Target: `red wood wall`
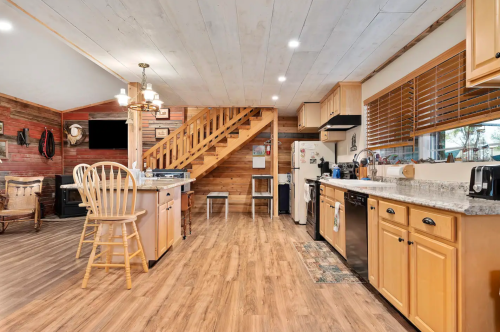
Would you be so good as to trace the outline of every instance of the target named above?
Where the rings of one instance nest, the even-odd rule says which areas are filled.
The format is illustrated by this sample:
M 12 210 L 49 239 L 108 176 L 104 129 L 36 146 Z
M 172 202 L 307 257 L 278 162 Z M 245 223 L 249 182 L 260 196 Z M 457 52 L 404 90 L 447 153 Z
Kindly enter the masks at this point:
M 2 164 L 0 164 L 0 189 L 5 190 L 5 176 L 44 176 L 41 202 L 44 203 L 46 215 L 53 213 L 55 186 L 55 174 L 61 174 L 62 170 L 61 145 L 61 114 L 49 110 L 6 98 L 0 96 L 0 119 L 4 124 L 4 135 L 0 135 L 0 139 L 6 139 L 8 142 L 8 159 L 2 159 Z M 40 155 L 38 151 L 38 143 L 41 135 L 45 128 L 52 129 L 56 144 L 56 153 L 52 160 L 48 160 Z M 29 128 L 30 132 L 30 143 L 29 147 L 17 145 L 17 132 L 23 128 Z
M 83 143 L 77 146 L 69 146 L 64 134 L 64 157 L 63 161 L 64 169 L 64 174 L 72 174 L 74 167 L 79 164 L 84 163 L 91 165 L 98 162 L 105 161 L 110 161 L 119 163 L 124 165 L 128 165 L 128 154 L 126 149 L 122 150 L 109 149 L 109 150 L 89 150 L 88 119 L 127 119 L 127 113 L 120 107 L 116 101 L 112 101 L 101 105 L 93 106 L 70 112 L 63 113 L 63 122 L 65 126 L 76 124 L 81 125 L 87 132 L 87 138 Z

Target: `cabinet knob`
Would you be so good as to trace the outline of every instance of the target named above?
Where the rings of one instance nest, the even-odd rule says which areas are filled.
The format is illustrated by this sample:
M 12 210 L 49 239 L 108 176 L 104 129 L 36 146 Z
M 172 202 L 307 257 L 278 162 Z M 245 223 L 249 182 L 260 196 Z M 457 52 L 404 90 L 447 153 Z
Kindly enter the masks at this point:
M 500 58 L 500 52 L 498 52 L 495 54 L 495 58 L 498 58 L 496 59 Z
M 395 211 L 391 208 L 389 208 L 385 211 L 390 214 L 395 214 Z
M 412 241 L 408 241 L 408 245 L 412 245 L 414 242 Z
M 371 210 L 375 210 L 375 207 L 371 206 L 370 208 Z
M 398 240 L 399 242 L 403 242 L 405 240 L 403 238 L 399 238 Z
M 425 224 L 432 226 L 436 226 L 436 224 L 431 218 L 427 217 L 426 217 L 422 219 L 422 222 Z

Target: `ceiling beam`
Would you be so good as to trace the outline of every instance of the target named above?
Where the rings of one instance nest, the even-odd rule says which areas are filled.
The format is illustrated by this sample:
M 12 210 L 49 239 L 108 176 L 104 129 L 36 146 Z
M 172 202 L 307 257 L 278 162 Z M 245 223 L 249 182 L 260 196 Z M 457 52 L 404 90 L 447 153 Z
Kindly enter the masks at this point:
M 383 63 L 379 66 L 367 76 L 361 80 L 361 84 L 365 82 L 374 76 L 385 68 L 409 50 L 418 43 L 435 30 L 447 21 L 464 8 L 466 4 L 466 0 L 462 0 L 450 10 L 411 41 Z

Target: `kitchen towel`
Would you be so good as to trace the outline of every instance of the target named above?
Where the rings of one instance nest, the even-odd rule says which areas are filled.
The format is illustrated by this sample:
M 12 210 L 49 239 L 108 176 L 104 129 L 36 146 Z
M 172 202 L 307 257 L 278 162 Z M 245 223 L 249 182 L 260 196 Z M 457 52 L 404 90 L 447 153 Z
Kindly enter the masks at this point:
M 304 186 L 304 198 L 306 203 L 310 203 L 308 202 L 312 200 L 311 199 L 309 189 L 309 184 L 305 183 Z
M 341 206 L 340 202 L 336 202 L 335 205 L 334 225 L 334 231 L 337 232 L 339 231 L 340 223 L 340 218 L 339 214 L 340 204 Z

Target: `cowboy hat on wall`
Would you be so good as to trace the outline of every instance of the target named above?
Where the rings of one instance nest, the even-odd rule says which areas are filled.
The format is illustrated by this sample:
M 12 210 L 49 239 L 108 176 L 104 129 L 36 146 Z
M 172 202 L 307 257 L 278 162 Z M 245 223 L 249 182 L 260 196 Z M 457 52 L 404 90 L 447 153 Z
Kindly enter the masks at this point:
M 68 126 L 64 129 L 64 132 L 67 136 L 67 140 L 69 145 L 71 146 L 75 146 L 80 144 L 84 141 L 87 136 L 86 131 L 81 126 L 77 124 L 72 124 L 74 125 Z

